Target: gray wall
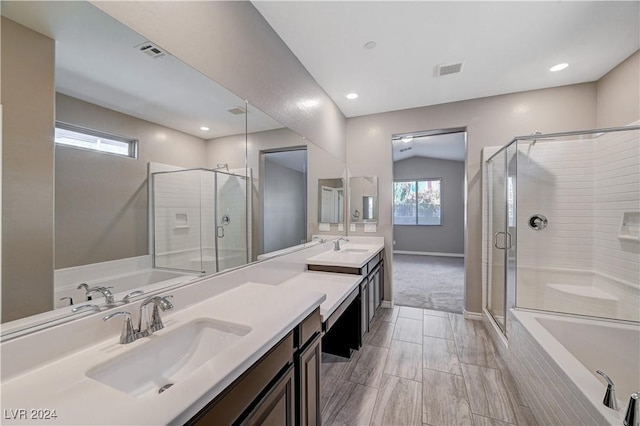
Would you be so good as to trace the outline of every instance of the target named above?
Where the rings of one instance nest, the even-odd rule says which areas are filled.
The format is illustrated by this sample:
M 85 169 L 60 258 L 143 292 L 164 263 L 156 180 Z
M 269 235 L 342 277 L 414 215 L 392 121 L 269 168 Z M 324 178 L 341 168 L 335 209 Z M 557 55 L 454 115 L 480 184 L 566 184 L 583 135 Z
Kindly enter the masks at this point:
M 393 163 L 394 179 L 441 178 L 442 226 L 404 226 L 394 225 L 394 250 L 453 254 L 464 254 L 464 162 L 422 157 L 413 157 L 399 161 Z
M 147 167 L 148 161 L 189 168 L 206 166 L 205 140 L 181 132 L 67 96 L 56 94 L 56 118 L 61 121 L 139 140 L 139 155 L 137 159 L 125 158 L 62 146 L 55 146 L 55 268 L 57 269 L 149 254 L 148 241 L 148 200 Z
M 274 161 L 271 154 L 264 154 L 263 186 L 263 216 L 264 224 L 263 229 L 264 235 L 262 252 L 267 253 L 300 244 L 306 237 L 305 193 L 306 187 L 306 176 L 301 172 L 283 166 Z M 306 155 L 306 151 L 300 151 L 301 155 Z
M 640 118 L 640 50 L 636 52 L 608 73 L 597 82 L 597 128 L 621 126 L 627 125 L 634 122 Z
M 2 147 L 2 322 L 50 310 L 53 306 L 53 260 L 54 231 L 53 220 L 54 166 L 53 132 L 54 112 L 54 82 L 53 77 L 55 45 L 53 40 L 2 17 L 1 28 L 1 77 L 3 114 Z

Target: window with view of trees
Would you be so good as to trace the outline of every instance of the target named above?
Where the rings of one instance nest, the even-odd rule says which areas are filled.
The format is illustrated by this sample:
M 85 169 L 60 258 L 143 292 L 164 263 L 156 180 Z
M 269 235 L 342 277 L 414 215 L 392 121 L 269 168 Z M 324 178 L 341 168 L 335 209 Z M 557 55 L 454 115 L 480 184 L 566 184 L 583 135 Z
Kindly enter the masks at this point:
M 442 225 L 441 208 L 441 179 L 418 179 L 416 180 L 410 180 L 394 181 L 394 225 Z

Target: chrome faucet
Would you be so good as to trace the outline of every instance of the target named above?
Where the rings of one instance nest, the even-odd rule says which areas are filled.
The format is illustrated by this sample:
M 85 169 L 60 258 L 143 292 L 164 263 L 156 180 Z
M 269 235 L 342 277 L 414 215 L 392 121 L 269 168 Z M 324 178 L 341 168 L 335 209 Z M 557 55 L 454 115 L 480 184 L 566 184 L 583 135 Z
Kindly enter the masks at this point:
M 640 396 L 640 390 L 636 392 L 631 394 L 625 417 L 623 423 L 624 426 L 640 426 L 640 405 L 638 404 L 638 400 Z
M 604 377 L 607 382 L 607 389 L 603 400 L 603 404 L 609 408 L 614 410 L 618 410 L 617 402 L 615 394 L 615 387 L 613 382 L 602 370 L 597 370 L 596 373 Z
M 341 237 L 334 241 L 334 246 L 333 250 L 335 251 L 339 251 L 341 249 L 340 246 L 340 241 L 342 240 L 346 242 L 350 241 L 347 238 Z
M 107 315 L 103 319 L 105 322 L 117 316 L 125 316 L 125 318 L 119 342 L 121 344 L 126 344 L 134 342 L 138 337 L 136 331 L 133 326 L 131 315 L 129 312 L 121 311 Z
M 165 311 L 173 309 L 173 304 L 168 300 L 174 296 L 167 296 L 163 297 L 159 296 L 151 296 L 143 301 L 140 306 L 139 326 L 137 332 L 139 337 L 143 337 L 148 336 L 161 329 L 164 328 L 160 315 L 160 310 Z M 151 315 L 149 316 L 147 305 L 153 304 L 153 309 Z
M 98 292 L 102 294 L 104 296 L 106 304 L 110 305 L 114 304 L 114 296 L 113 294 L 109 289 L 113 287 L 109 287 L 97 286 L 98 287 L 93 287 L 86 290 L 86 292 L 87 296 L 88 296 L 93 293 Z

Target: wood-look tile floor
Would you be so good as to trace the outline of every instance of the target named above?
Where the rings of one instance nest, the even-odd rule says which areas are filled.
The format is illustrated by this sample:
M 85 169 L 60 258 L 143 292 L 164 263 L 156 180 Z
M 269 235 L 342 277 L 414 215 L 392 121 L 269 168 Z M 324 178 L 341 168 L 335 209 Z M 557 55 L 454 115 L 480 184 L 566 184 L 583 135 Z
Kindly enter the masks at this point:
M 481 321 L 465 320 L 462 315 L 410 307 L 394 307 L 393 309 L 379 308 L 377 318 L 365 340 L 365 345 L 348 359 L 323 353 L 321 378 L 322 387 L 321 404 L 323 425 L 383 425 L 388 426 L 411 425 L 476 425 L 537 425 L 534 417 L 521 398 L 510 374 L 503 365 Z

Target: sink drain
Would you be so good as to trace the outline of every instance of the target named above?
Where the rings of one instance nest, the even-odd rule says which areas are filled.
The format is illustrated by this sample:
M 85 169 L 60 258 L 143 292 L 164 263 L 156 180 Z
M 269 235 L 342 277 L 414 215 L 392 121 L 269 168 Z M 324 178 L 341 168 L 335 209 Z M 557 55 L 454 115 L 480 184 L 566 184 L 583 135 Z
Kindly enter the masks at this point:
M 173 383 L 168 383 L 158 389 L 158 394 L 160 394 L 167 390 L 168 389 L 172 386 L 173 386 Z

